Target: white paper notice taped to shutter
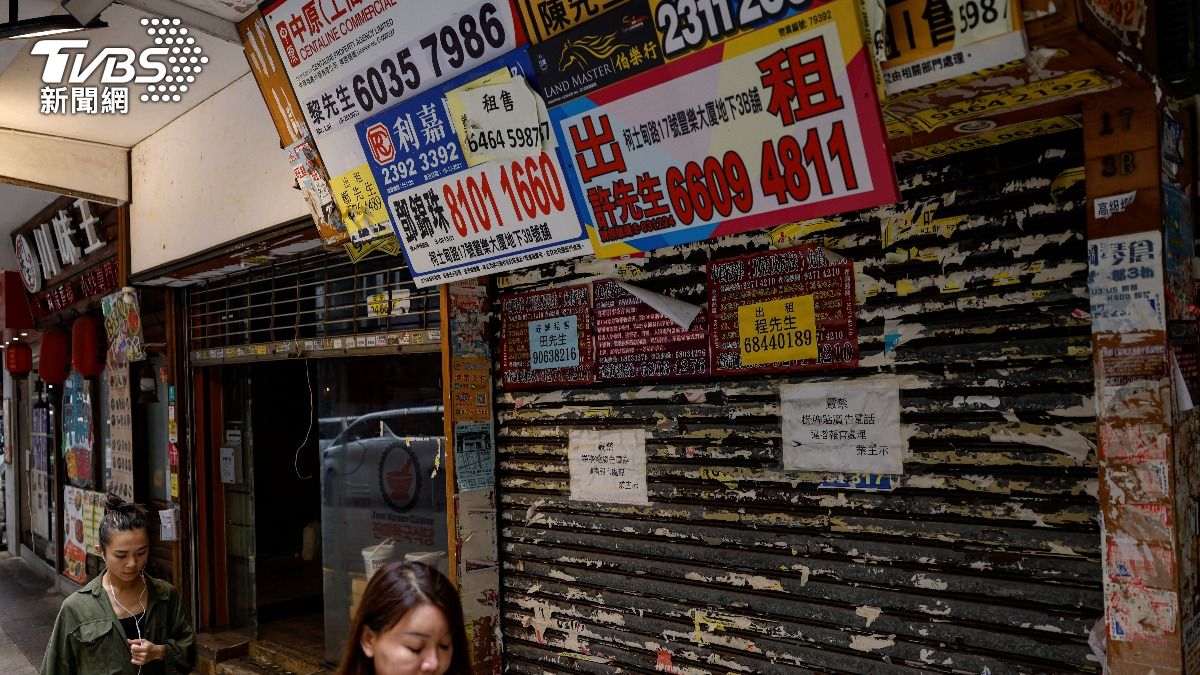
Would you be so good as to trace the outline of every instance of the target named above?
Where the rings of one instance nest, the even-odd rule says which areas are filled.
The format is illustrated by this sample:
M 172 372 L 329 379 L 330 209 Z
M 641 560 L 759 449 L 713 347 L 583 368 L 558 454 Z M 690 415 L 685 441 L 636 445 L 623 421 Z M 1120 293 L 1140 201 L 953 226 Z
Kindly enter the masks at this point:
M 647 504 L 645 429 L 620 429 L 616 430 L 574 430 L 570 432 L 569 456 L 571 500 L 632 504 Z
M 781 389 L 781 407 L 783 446 L 783 462 L 785 470 L 853 472 L 877 474 L 902 474 L 904 449 L 899 416 L 899 386 L 895 380 L 870 380 L 861 382 L 796 384 L 784 385 Z

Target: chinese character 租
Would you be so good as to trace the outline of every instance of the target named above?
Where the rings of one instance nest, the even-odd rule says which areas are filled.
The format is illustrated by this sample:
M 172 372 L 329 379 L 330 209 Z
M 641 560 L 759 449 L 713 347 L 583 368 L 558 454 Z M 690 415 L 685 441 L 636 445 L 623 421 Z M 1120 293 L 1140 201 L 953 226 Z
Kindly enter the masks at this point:
M 766 110 L 778 117 L 786 127 L 812 117 L 841 109 L 844 105 L 836 90 L 823 37 L 817 37 L 775 52 L 756 63 L 761 72 L 761 84 L 770 91 L 770 100 Z

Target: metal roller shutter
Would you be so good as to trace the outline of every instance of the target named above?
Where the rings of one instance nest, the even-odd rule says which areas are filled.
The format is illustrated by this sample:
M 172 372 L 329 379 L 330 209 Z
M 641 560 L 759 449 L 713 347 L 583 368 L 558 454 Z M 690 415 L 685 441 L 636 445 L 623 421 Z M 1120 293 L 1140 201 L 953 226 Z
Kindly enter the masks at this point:
M 503 630 L 508 672 L 855 673 L 957 672 L 961 673 L 1098 672 L 1087 638 L 1103 609 L 1082 183 L 1065 180 L 1083 162 L 1080 134 L 1073 132 L 899 168 L 904 201 L 892 207 L 847 216 L 807 237 L 857 262 L 861 364 L 855 371 L 509 393 L 498 396 Z M 820 489 L 821 475 L 780 471 L 779 386 L 785 382 L 845 380 L 881 372 L 901 377 L 902 419 L 911 454 L 891 493 Z M 698 304 L 705 304 L 705 262 L 767 247 L 768 236 L 755 233 L 656 252 L 643 264 L 583 259 L 501 277 L 502 294 L 576 280 L 617 269 L 627 281 Z M 571 428 L 645 427 L 651 506 L 627 506 L 570 501 L 566 444 Z

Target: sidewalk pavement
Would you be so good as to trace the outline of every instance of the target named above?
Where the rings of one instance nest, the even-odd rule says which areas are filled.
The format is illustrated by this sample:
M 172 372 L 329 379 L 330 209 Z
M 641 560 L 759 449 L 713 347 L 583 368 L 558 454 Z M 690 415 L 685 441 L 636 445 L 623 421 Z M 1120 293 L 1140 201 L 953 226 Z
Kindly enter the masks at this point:
M 7 675 L 36 675 L 63 598 L 51 581 L 31 570 L 25 562 L 7 552 L 0 552 L 0 673 Z

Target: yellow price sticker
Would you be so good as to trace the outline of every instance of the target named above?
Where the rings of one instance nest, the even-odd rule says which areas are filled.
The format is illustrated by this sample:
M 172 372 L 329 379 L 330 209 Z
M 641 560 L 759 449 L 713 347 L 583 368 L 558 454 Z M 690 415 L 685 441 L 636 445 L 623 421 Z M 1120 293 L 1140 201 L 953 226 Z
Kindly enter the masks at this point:
M 806 295 L 738 306 L 740 355 L 742 365 L 760 365 L 817 358 L 818 353 L 815 320 L 815 304 L 813 295 Z
M 1058 77 L 1029 83 L 1001 91 L 985 94 L 950 104 L 913 113 L 906 118 L 909 123 L 926 131 L 964 120 L 1032 106 L 1051 100 L 1073 96 L 1086 92 L 1112 88 L 1110 81 L 1094 69 L 1070 72 Z
M 334 198 L 342 215 L 352 241 L 361 242 L 384 235 L 392 231 L 384 200 L 372 175 L 369 165 L 365 163 L 335 178 L 330 182 Z

